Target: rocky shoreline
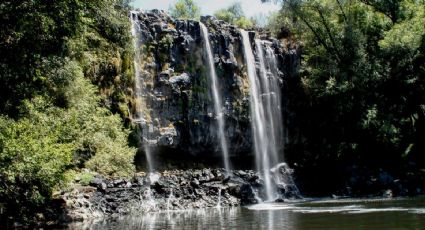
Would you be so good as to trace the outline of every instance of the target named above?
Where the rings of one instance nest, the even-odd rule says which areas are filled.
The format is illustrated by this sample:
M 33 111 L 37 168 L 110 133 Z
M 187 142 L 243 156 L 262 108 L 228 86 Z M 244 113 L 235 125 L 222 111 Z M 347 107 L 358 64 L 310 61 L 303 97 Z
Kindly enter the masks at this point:
M 263 182 L 257 173 L 251 170 L 236 170 L 227 175 L 224 169 L 204 169 L 200 170 L 175 170 L 156 173 L 137 175 L 130 179 L 107 179 L 99 177 L 95 177 L 88 186 L 78 186 L 73 190 L 60 195 L 65 207 L 65 211 L 60 219 L 67 222 L 84 220 L 94 218 L 117 217 L 134 213 L 159 212 L 159 211 L 197 209 L 245 205 L 258 203 L 264 192 Z M 280 196 L 275 201 L 282 201 L 288 198 L 297 198 L 297 193 L 287 186 L 277 185 Z
M 31 226 L 63 227 L 71 223 L 87 222 L 120 218 L 143 215 L 149 213 L 155 213 L 192 210 L 201 210 L 242 206 L 254 204 L 261 202 L 261 198 L 266 196 L 264 183 L 259 173 L 252 170 L 233 170 L 228 175 L 224 169 L 207 169 L 170 170 L 152 174 L 139 173 L 130 178 L 104 178 L 100 176 L 95 176 L 88 185 L 76 184 L 71 191 L 64 191 L 56 195 L 54 200 L 42 212 L 34 214 L 34 220 Z M 330 197 L 334 199 L 357 197 L 368 198 L 381 198 L 390 199 L 394 197 L 414 195 L 422 195 L 423 191 L 416 191 L 412 193 L 402 193 L 397 189 L 387 186 L 370 193 L 369 195 L 357 196 L 348 192 L 338 193 Z M 274 202 L 282 202 L 302 198 L 298 192 L 296 186 L 283 183 L 275 183 L 278 193 Z M 272 173 L 275 181 L 282 181 L 282 177 L 292 175 L 292 171 L 284 164 L 279 164 Z M 19 223 L 6 221 L 6 226 L 12 228 L 20 227 Z
M 224 169 L 207 169 L 172 170 L 149 174 L 141 173 L 130 179 L 120 179 L 104 178 L 97 176 L 91 180 L 88 186 L 76 185 L 72 191 L 62 193 L 58 203 L 63 206 L 55 209 L 60 211 L 60 216 L 54 217 L 61 223 L 82 221 L 99 218 L 114 218 L 143 213 L 214 208 L 219 207 L 230 207 L 247 205 L 259 203 L 266 193 L 264 183 L 258 172 L 251 170 L 234 170 L 227 174 Z M 289 199 L 297 199 L 301 198 L 296 186 L 286 183 L 275 183 L 278 193 L 274 202 L 284 202 Z M 391 198 L 397 196 L 419 195 L 423 194 L 420 190 L 415 193 L 403 193 L 391 186 L 387 186 L 370 193 L 370 196 L 359 196 L 363 197 L 372 197 Z M 283 180 L 276 179 L 293 174 L 285 163 L 274 172 L 274 182 Z M 346 192 L 331 196 L 335 198 L 354 197 L 360 197 Z

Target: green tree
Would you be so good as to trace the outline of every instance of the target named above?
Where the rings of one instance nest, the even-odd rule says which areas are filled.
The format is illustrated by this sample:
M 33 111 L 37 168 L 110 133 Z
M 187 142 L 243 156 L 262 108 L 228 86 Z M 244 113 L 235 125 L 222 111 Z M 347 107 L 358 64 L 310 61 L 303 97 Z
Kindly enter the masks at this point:
M 71 164 L 73 144 L 61 141 L 57 131 L 48 120 L 36 118 L 22 119 L 18 122 L 5 117 L 0 117 L 0 177 L 1 181 L 0 186 L 0 200 L 6 204 L 7 210 L 10 214 L 27 216 L 31 215 L 32 211 L 44 204 L 51 195 L 53 189 L 64 180 L 64 173 Z M 50 119 L 52 117 L 44 117 Z
M 228 7 L 229 8 L 222 9 L 215 12 L 214 15 L 217 19 L 222 20 L 235 25 L 242 28 L 250 28 L 254 26 L 255 25 L 253 21 L 245 16 L 240 2 L 236 2 Z
M 423 167 L 425 161 L 423 155 L 424 148 L 423 141 L 425 137 L 424 118 L 425 91 L 423 78 L 424 70 L 424 50 L 425 30 L 423 26 L 424 21 L 425 3 L 421 1 L 367 1 L 357 0 L 347 1 L 331 0 L 282 0 L 282 9 L 269 26 L 276 34 L 283 28 L 290 29 L 292 36 L 288 40 L 303 43 L 300 81 L 289 88 L 292 97 L 290 105 L 297 115 L 292 122 L 299 125 L 299 131 L 304 135 L 296 135 L 297 139 L 287 146 L 290 152 L 304 153 L 292 155 L 294 161 L 302 162 L 314 172 L 314 165 L 327 165 L 335 170 L 341 169 L 341 165 L 359 164 L 368 166 L 370 170 L 384 169 L 396 173 L 405 172 L 409 161 Z
M 0 177 L 2 181 L 0 185 L 0 199 L 7 204 L 7 211 L 13 215 L 31 216 L 31 212 L 43 206 L 45 202 L 49 200 L 53 191 L 65 187 L 66 180 L 65 173 L 70 169 L 77 169 L 81 167 L 88 167 L 91 171 L 107 176 L 130 176 L 134 171 L 133 161 L 135 149 L 128 147 L 127 138 L 129 131 L 122 128 L 122 122 L 119 116 L 113 115 L 105 108 L 99 107 L 100 97 L 96 95 L 96 89 L 83 75 L 82 71 L 75 62 L 70 61 L 67 68 L 75 78 L 64 91 L 69 103 L 67 108 L 60 108 L 53 105 L 52 98 L 38 96 L 29 101 L 24 101 L 20 109 L 21 113 L 25 115 L 16 121 L 6 117 L 0 117 Z
M 53 81 L 47 78 L 47 74 L 60 65 L 56 57 L 71 56 L 78 59 L 85 58 L 86 61 L 102 61 L 103 63 L 91 63 L 99 72 L 95 75 L 113 75 L 118 76 L 122 79 L 129 79 L 128 75 L 123 77 L 124 73 L 113 68 L 108 72 L 111 65 L 107 62 L 113 58 L 96 59 L 100 54 L 115 56 L 120 55 L 119 59 L 130 56 L 131 49 L 122 49 L 131 45 L 130 38 L 128 31 L 130 26 L 126 16 L 126 9 L 128 2 L 119 0 L 94 1 L 66 0 L 57 1 L 53 4 L 49 1 L 13 1 L 8 0 L 0 2 L 0 11 L 2 15 L 0 22 L 2 26 L 0 33 L 0 53 L 5 54 L 0 56 L 0 81 L 4 82 L 0 85 L 0 113 L 6 114 L 15 118 L 19 116 L 17 109 L 22 100 L 31 98 L 61 86 L 56 84 L 67 84 L 68 80 L 60 81 Z M 82 55 L 82 51 L 87 51 L 90 47 L 93 51 L 97 45 L 105 46 L 106 43 L 108 47 L 99 52 L 91 52 L 97 56 L 93 58 Z M 116 88 L 125 88 L 128 82 L 124 82 Z M 62 106 L 60 97 L 57 105 Z M 115 109 L 120 107 L 114 104 Z M 128 66 L 124 68 L 118 68 L 127 70 Z
M 174 6 L 170 7 L 169 11 L 174 18 L 187 19 L 199 19 L 200 15 L 200 7 L 192 0 L 178 0 Z
M 0 201 L 7 204 L 6 210 L 9 215 L 20 218 L 33 217 L 34 211 L 42 210 L 51 197 L 52 191 L 63 188 L 67 181 L 66 172 L 88 168 L 93 172 L 108 176 L 130 176 L 134 171 L 133 161 L 135 149 L 128 146 L 127 140 L 130 130 L 124 129 L 123 118 L 129 117 L 127 103 L 132 99 L 128 89 L 133 87 L 132 47 L 128 14 L 128 1 L 123 0 L 89 1 L 71 0 L 47 1 L 24 1 L 1 1 L 0 6 L 1 16 L 0 21 L 3 26 L 0 32 L 0 52 L 6 55 L 0 55 L 0 132 Z
M 243 11 L 242 6 L 240 2 L 235 2 L 237 3 L 234 3 L 227 8 L 223 9 L 221 9 L 215 12 L 214 15 L 216 18 L 227 22 L 232 23 L 236 20 L 240 18 L 245 16 Z

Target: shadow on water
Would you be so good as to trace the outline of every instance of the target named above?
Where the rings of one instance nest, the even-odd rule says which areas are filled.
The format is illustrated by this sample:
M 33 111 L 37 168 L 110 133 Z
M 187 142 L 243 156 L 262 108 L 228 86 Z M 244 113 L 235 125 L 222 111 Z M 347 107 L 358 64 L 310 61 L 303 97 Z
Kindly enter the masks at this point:
M 267 203 L 245 207 L 229 208 L 219 208 L 204 210 L 175 211 L 155 213 L 150 213 L 114 219 L 107 219 L 81 223 L 73 223 L 69 225 L 69 229 L 207 229 L 323 229 L 423 229 L 425 225 L 425 197 L 408 199 L 354 199 L 332 200 L 316 200 L 282 203 Z

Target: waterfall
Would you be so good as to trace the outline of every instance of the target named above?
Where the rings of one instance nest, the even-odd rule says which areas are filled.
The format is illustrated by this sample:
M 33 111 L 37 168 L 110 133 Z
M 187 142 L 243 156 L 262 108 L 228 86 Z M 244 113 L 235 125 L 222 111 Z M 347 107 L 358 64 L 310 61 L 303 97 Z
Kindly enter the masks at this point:
M 155 211 L 157 207 L 156 201 L 155 200 L 154 195 L 151 189 L 152 188 L 148 188 L 144 193 L 145 201 L 146 199 L 146 204 L 145 209 L 151 211 Z
M 171 210 L 172 200 L 173 199 L 175 198 L 173 194 L 173 189 L 171 189 L 169 196 L 167 199 L 167 212 L 169 212 Z
M 241 30 L 244 54 L 246 61 L 248 75 L 250 83 L 251 104 L 250 108 L 251 112 L 251 124 L 253 132 L 254 146 L 256 161 L 256 166 L 264 180 L 266 196 L 266 201 L 274 201 L 277 197 L 277 185 L 286 189 L 288 184 L 296 187 L 290 174 L 280 177 L 271 171 L 272 167 L 279 164 L 279 147 L 283 147 L 283 123 L 281 105 L 281 94 L 276 57 L 273 50 L 267 42 L 256 39 L 255 44 L 258 61 L 258 75 L 253 51 L 251 45 L 248 32 Z M 281 178 L 285 178 L 284 182 Z M 289 169 L 284 172 L 289 172 Z
M 221 195 L 222 189 L 220 188 L 218 188 L 218 199 L 217 203 L 216 208 L 221 208 Z
M 268 146 L 268 137 L 265 125 L 265 113 L 262 101 L 261 100 L 261 82 L 256 73 L 255 58 L 252 50 L 248 32 L 241 30 L 241 33 L 245 58 L 250 84 L 251 104 L 250 108 L 251 112 L 251 124 L 253 133 L 256 162 L 257 169 L 262 173 L 266 189 L 266 199 L 271 201 L 274 197 L 275 188 L 272 184 L 272 180 L 269 173 L 270 165 Z M 260 68 L 265 70 L 264 63 L 259 63 L 261 64 Z
M 279 77 L 280 72 L 277 63 L 276 56 L 270 42 L 260 40 L 256 38 L 255 42 L 258 54 L 260 65 L 265 67 L 260 69 L 263 93 L 262 96 L 266 112 L 266 124 L 268 132 L 268 143 L 270 158 L 270 166 L 275 166 L 269 170 L 273 174 L 274 183 L 285 190 L 285 194 L 293 197 L 300 198 L 301 194 L 292 177 L 293 171 L 286 163 L 279 163 L 282 159 L 279 158 L 279 146 L 283 151 L 284 143 L 284 139 L 283 120 L 282 116 L 283 112 L 281 106 L 282 106 L 281 83 Z M 264 56 L 264 50 L 266 51 Z
M 265 124 L 267 128 L 268 147 L 268 151 L 270 155 L 270 165 L 275 165 L 279 162 L 278 151 L 278 147 L 283 145 L 282 141 L 283 133 L 282 129 L 283 125 L 281 106 L 281 95 L 279 85 L 280 85 L 277 73 L 278 73 L 277 65 L 275 55 L 270 46 L 266 46 L 266 57 L 264 54 L 262 43 L 259 39 L 255 39 L 255 43 L 257 50 L 260 67 L 260 80 L 262 83 L 262 100 L 264 105 L 265 115 Z M 266 63 L 269 65 L 266 67 Z
M 225 170 L 230 173 L 230 167 L 228 149 L 228 145 L 227 140 L 225 134 L 225 125 L 223 108 L 222 103 L 222 97 L 219 89 L 217 76 L 215 68 L 213 55 L 209 38 L 208 31 L 206 27 L 203 23 L 200 23 L 201 31 L 201 35 L 204 41 L 204 48 L 206 56 L 208 60 L 208 64 L 210 75 L 211 88 L 214 102 L 214 110 L 217 117 L 218 129 L 218 134 L 220 142 L 221 149 Z
M 140 49 L 141 45 L 140 40 L 140 28 L 138 16 L 138 11 L 131 11 L 131 16 L 130 18 L 132 26 L 131 31 L 133 38 L 133 46 L 135 51 L 134 58 L 135 86 L 136 100 L 137 98 L 136 109 L 136 117 L 135 122 L 141 124 L 145 124 L 148 122 L 145 118 L 142 110 L 143 94 L 143 83 L 141 63 L 141 58 Z M 145 143 L 143 144 L 148 166 L 149 173 L 154 171 L 152 159 L 151 151 L 148 140 L 149 131 L 142 130 L 142 139 Z

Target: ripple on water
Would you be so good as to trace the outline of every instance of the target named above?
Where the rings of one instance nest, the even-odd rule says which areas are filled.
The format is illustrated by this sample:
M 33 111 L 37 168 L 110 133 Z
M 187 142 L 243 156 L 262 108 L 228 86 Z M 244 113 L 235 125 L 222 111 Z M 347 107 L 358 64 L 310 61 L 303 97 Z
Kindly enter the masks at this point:
M 252 205 L 245 207 L 248 208 L 250 210 L 284 210 L 289 209 L 287 210 L 293 209 L 296 207 L 292 204 L 276 203 L 260 203 L 258 204 Z
M 387 200 L 379 199 L 371 199 L 367 200 L 355 199 L 350 199 L 348 200 L 326 200 L 309 202 L 287 203 L 263 203 L 247 206 L 246 208 L 250 210 L 258 211 L 275 210 L 286 210 L 289 212 L 307 214 L 333 213 L 350 214 L 365 214 L 369 213 L 390 212 L 404 212 L 414 214 L 425 214 L 425 208 L 421 208 L 399 207 L 368 207 L 369 204 L 374 203 L 384 202 Z M 323 207 L 308 206 L 311 204 L 346 204 L 351 203 L 350 205 L 336 206 L 327 206 Z

